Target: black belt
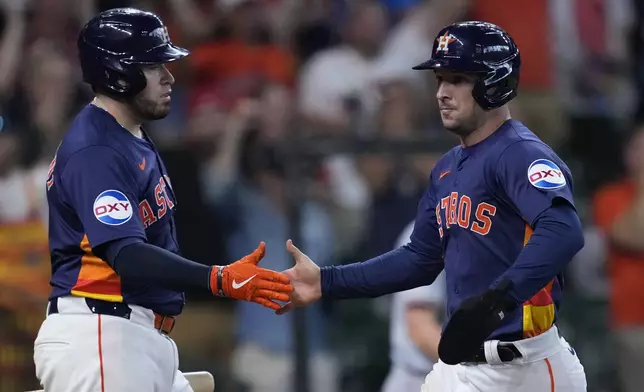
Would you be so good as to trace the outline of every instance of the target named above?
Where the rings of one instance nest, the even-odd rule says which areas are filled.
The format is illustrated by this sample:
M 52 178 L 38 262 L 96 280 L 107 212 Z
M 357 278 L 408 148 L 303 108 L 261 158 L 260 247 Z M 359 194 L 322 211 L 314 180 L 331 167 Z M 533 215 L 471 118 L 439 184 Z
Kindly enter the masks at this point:
M 497 347 L 498 354 L 501 362 L 510 362 L 523 356 L 513 343 L 500 343 Z M 488 363 L 485 354 L 485 350 L 483 346 L 481 346 L 478 353 L 474 355 L 473 359 L 465 362 L 474 363 Z
M 88 298 L 84 298 L 85 302 L 92 313 L 97 314 L 119 317 L 129 320 L 132 310 L 127 304 L 111 302 Z M 175 319 L 173 316 L 166 316 L 155 313 L 154 328 L 168 335 L 174 327 Z M 48 315 L 59 313 L 58 306 L 58 298 L 54 298 L 49 301 L 49 306 Z

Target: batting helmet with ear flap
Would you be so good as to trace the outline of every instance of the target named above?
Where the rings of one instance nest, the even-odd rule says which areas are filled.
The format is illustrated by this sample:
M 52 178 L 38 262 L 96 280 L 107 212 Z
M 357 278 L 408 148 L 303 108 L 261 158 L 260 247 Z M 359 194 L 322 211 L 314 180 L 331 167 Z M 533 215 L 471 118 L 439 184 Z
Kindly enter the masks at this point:
M 146 80 L 140 66 L 165 63 L 177 60 L 187 56 L 190 51 L 171 44 L 167 29 L 158 16 L 153 13 L 131 8 L 117 8 L 102 12 L 89 21 L 80 32 L 77 43 L 83 76 L 83 80 L 102 92 L 117 97 L 133 96 L 145 88 Z
M 518 90 L 521 60 L 519 50 L 513 39 L 501 28 L 491 23 L 474 21 L 455 23 L 442 29 L 439 33 L 434 44 L 430 60 L 416 66 L 412 69 L 419 70 L 431 69 L 435 70 L 442 69 L 471 74 L 476 74 L 480 76 L 473 89 L 472 95 L 477 103 L 485 110 L 490 110 L 504 105 L 516 97 Z

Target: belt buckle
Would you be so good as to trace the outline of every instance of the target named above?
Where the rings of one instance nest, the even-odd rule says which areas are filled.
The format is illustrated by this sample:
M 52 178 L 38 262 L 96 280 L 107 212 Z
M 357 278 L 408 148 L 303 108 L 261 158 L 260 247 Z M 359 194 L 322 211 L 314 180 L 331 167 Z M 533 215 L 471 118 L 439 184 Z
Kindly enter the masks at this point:
M 162 315 L 156 314 L 155 317 L 155 329 L 156 329 L 166 334 L 170 334 L 173 329 L 175 325 L 176 320 L 175 317 L 171 316 Z M 166 321 L 170 322 L 170 326 L 166 328 Z
M 514 344 L 510 343 L 506 343 L 504 344 L 499 344 L 496 348 L 498 354 L 501 362 L 506 363 L 511 362 L 516 359 L 523 357 Z M 467 362 L 481 364 L 485 364 L 489 363 L 485 355 L 485 350 L 483 346 L 481 346 L 477 353 L 473 356 L 472 360 Z

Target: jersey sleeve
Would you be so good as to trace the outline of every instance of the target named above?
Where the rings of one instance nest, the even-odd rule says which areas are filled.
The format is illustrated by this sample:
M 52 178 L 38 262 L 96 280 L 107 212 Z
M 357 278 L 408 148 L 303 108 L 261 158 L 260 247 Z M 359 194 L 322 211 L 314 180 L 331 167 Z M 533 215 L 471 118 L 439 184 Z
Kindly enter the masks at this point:
M 430 178 L 430 184 L 418 205 L 417 213 L 413 229 L 410 237 L 410 241 L 406 246 L 427 259 L 435 261 L 443 259 L 443 250 L 436 213 L 436 204 L 433 188 L 433 174 Z
M 92 146 L 75 153 L 70 157 L 60 174 L 60 181 L 65 202 L 76 212 L 91 246 L 95 248 L 102 244 L 122 238 L 138 238 L 146 240 L 144 228 L 138 210 L 138 185 L 123 156 L 115 150 L 106 146 Z
M 520 141 L 509 146 L 499 157 L 496 166 L 494 186 L 494 192 L 502 194 L 530 226 L 534 227 L 534 223 L 541 213 L 550 207 L 555 199 L 563 199 L 574 207 L 574 202 L 572 188 L 572 176 L 569 169 L 561 159 L 547 146 L 535 141 Z

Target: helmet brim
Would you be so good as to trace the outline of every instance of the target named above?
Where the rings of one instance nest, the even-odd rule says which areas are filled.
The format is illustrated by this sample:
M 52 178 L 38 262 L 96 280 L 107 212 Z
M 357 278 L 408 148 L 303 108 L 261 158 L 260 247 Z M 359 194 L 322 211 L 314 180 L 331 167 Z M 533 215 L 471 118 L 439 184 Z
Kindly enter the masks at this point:
M 189 55 L 189 50 L 177 46 L 169 43 L 168 44 L 160 46 L 141 54 L 122 60 L 124 63 L 146 65 L 167 63 L 181 59 Z
M 442 68 L 443 66 L 439 61 L 435 60 L 429 60 L 424 62 L 413 67 L 411 68 L 414 70 L 432 70 L 438 68 Z

